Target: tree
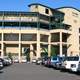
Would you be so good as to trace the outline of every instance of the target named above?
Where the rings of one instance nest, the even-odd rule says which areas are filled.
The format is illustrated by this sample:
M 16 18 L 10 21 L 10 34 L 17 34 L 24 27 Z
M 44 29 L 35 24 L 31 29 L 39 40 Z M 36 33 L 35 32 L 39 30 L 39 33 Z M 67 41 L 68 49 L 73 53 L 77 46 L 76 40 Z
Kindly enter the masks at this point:
M 12 60 L 12 54 L 10 53 L 8 53 L 8 57 Z
M 41 57 L 47 57 L 48 56 L 48 52 L 46 48 L 42 48 L 43 51 L 45 51 L 41 53 Z
M 51 56 L 56 56 L 56 48 L 55 47 L 51 47 Z
M 25 50 L 24 54 L 26 57 L 27 61 L 30 61 L 30 48 L 23 48 L 25 49 L 24 52 Z

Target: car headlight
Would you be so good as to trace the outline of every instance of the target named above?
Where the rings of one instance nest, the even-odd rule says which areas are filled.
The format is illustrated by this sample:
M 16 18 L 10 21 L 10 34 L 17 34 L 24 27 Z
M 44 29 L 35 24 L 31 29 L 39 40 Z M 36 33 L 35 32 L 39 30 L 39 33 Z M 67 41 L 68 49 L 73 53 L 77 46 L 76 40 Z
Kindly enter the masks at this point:
M 71 64 L 71 66 L 72 68 L 76 67 L 76 64 Z

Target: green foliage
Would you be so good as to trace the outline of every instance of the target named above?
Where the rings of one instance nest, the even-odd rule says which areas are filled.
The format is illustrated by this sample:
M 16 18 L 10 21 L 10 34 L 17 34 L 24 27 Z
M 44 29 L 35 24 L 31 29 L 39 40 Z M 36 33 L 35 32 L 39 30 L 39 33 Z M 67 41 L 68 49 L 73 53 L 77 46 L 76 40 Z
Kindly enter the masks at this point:
M 28 48 L 26 52 L 23 54 L 26 56 L 26 60 L 29 61 L 30 61 L 30 49 Z
M 26 57 L 27 61 L 30 61 L 30 53 L 27 53 Z
M 48 56 L 48 52 L 47 48 L 42 48 L 43 51 L 45 51 L 41 53 L 41 57 L 47 57 Z
M 42 52 L 41 55 L 41 57 L 47 57 L 48 55 L 48 53 L 46 52 Z
M 56 56 L 56 48 L 55 47 L 51 47 L 51 56 Z
M 12 60 L 12 54 L 10 53 L 8 53 L 8 57 Z

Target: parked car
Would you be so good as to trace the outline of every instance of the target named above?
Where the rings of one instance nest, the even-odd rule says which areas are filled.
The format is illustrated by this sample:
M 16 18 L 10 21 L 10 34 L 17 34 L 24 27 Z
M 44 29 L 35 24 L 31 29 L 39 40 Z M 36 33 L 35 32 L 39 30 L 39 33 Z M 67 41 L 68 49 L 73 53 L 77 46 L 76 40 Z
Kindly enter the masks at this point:
M 79 62 L 77 70 L 77 72 L 80 72 L 80 62 Z
M 51 67 L 58 69 L 60 69 L 62 62 L 63 60 L 64 62 L 65 57 L 56 56 L 52 56 L 54 57 L 51 57 Z
M 40 64 L 45 65 L 46 60 L 47 62 L 48 57 L 43 57 L 42 59 L 42 63 Z
M 51 59 L 52 58 L 48 57 L 47 58 L 45 61 L 45 62 L 44 66 L 49 67 L 51 67 Z
M 36 63 L 36 59 L 32 59 L 32 63 Z
M 23 56 L 21 59 L 22 64 L 23 63 L 26 63 L 27 61 L 26 56 Z
M 7 66 L 12 64 L 12 61 L 9 57 L 5 57 L 4 60 Z
M 14 63 L 19 63 L 19 61 L 18 57 L 14 57 L 13 60 Z
M 2 70 L 4 66 L 3 65 L 2 61 L 0 59 L 0 70 Z
M 57 69 L 61 69 L 61 65 L 62 63 L 65 59 L 65 57 L 57 57 L 57 61 L 55 62 L 55 66 L 53 66 Z
M 37 66 L 38 65 L 41 65 L 42 63 L 42 58 L 38 58 L 36 61 Z
M 7 62 L 2 58 L 0 58 L 0 60 L 3 64 L 4 67 L 7 66 Z
M 62 62 L 61 69 L 64 69 L 74 72 L 80 71 L 80 57 L 78 56 L 73 56 L 71 57 L 66 57 L 65 61 L 63 63 Z

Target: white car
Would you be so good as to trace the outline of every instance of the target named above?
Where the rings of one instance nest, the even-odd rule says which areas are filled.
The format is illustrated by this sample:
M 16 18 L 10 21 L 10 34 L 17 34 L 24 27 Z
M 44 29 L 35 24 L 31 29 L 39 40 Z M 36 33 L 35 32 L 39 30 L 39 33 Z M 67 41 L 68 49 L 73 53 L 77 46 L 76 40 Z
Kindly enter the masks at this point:
M 32 63 L 36 63 L 36 59 L 32 59 Z
M 42 61 L 42 58 L 38 58 L 36 61 L 37 66 L 38 65 L 41 65 Z
M 19 61 L 18 57 L 14 57 L 13 60 L 14 63 L 19 63 Z
M 80 62 L 80 57 L 78 56 L 74 56 L 72 57 L 66 57 L 66 59 L 62 64 L 62 68 L 65 69 L 69 70 L 73 72 L 77 72 L 79 68 Z
M 77 71 L 80 72 L 80 61 L 78 67 Z
M 26 56 L 23 56 L 21 59 L 22 64 L 23 63 L 26 63 L 27 61 Z

